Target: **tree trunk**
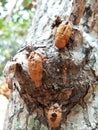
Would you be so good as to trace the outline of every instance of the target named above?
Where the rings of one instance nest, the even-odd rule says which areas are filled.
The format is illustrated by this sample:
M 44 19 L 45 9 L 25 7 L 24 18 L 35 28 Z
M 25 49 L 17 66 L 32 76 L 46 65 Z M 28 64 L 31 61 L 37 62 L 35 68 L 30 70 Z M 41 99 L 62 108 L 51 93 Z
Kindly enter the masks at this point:
M 97 88 L 98 74 L 98 37 L 98 0 L 57 0 L 59 1 L 51 0 L 38 0 L 37 5 L 37 10 L 30 30 L 26 42 L 27 42 L 26 46 L 21 49 L 13 58 L 12 60 L 8 62 L 4 70 L 4 74 L 8 83 L 9 87 L 12 88 L 12 92 L 7 111 L 6 118 L 4 126 L 4 130 L 68 130 L 93 130 L 98 129 L 98 92 Z M 59 27 L 65 27 L 65 23 L 68 32 L 70 30 L 71 34 L 63 30 Z M 64 46 L 61 48 L 55 45 L 63 46 L 62 45 L 64 42 Z

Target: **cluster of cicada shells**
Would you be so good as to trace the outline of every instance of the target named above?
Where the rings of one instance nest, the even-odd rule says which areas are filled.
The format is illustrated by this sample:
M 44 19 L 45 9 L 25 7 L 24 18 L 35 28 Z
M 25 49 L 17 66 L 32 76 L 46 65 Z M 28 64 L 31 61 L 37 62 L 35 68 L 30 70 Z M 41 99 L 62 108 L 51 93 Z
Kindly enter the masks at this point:
M 61 106 L 57 103 L 56 103 L 51 106 L 50 107 L 47 113 L 47 117 L 50 128 L 51 127 L 55 128 L 59 126 L 61 122 L 62 118 L 62 111 Z
M 31 78 L 34 82 L 36 87 L 40 87 L 42 85 L 42 81 L 43 65 L 44 59 L 43 55 L 40 52 L 36 51 L 32 51 L 34 52 L 31 52 L 28 58 L 28 66 L 29 74 Z M 65 47 L 66 45 L 67 44 L 72 32 L 72 23 L 70 22 L 63 21 L 59 26 L 56 31 L 55 36 L 55 46 L 60 49 Z M 55 128 L 59 126 L 61 122 L 62 118 L 62 111 L 61 107 L 58 103 L 54 103 L 56 104 L 51 105 L 47 113 L 47 117 L 50 128 L 51 127 Z
M 56 31 L 55 36 L 55 46 L 60 49 L 65 47 L 66 45 L 67 44 L 72 32 L 72 23 L 71 22 L 63 21 L 59 26 Z

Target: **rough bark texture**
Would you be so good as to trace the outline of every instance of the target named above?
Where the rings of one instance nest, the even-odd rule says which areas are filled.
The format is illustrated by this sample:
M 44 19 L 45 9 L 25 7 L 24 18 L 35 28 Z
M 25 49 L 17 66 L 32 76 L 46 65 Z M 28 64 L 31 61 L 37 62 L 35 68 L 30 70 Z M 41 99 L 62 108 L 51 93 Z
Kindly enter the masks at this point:
M 98 130 L 98 92 L 97 88 L 98 74 L 98 0 L 57 0 L 38 0 L 37 5 L 38 5 L 37 10 L 35 16 L 33 20 L 32 26 L 29 32 L 27 40 L 27 45 L 18 52 L 12 60 L 8 62 L 5 68 L 4 73 L 11 89 L 12 87 L 12 93 L 9 104 L 6 117 L 4 130 L 47 130 L 51 129 L 60 130 Z M 46 60 L 42 64 L 43 66 L 41 86 L 37 87 L 34 82 L 30 77 L 28 70 L 28 58 L 31 52 L 35 50 L 39 52 L 44 56 Z M 55 32 L 59 25 L 63 20 L 71 21 L 73 24 L 72 34 L 66 47 L 62 49 L 56 48 L 54 44 L 55 38 Z M 62 106 L 62 120 L 58 128 L 50 128 L 47 118 L 47 113 L 51 105 L 57 103 Z M 58 18 L 60 16 L 61 20 Z

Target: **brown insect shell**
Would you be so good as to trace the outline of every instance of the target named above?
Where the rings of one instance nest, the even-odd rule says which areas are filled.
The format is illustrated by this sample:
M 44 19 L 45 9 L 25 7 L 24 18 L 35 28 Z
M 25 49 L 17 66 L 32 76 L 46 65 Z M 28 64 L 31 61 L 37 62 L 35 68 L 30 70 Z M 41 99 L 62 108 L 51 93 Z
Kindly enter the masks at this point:
M 43 68 L 43 64 L 42 64 L 44 60 L 42 59 L 44 58 L 42 54 L 40 52 L 36 51 L 33 52 L 32 51 L 28 59 L 28 65 L 29 73 L 31 78 L 35 83 L 36 87 L 37 87 L 41 86 L 42 74 Z
M 54 127 L 55 128 L 59 126 L 62 119 L 62 110 L 60 106 L 58 106 L 60 105 L 56 103 L 50 107 L 48 112 L 47 115 L 48 122 L 50 127 Z
M 56 33 L 55 34 L 55 46 L 58 48 L 64 48 L 66 45 L 71 35 L 72 31 L 72 23 L 70 22 L 63 21 L 59 26 L 57 29 Z

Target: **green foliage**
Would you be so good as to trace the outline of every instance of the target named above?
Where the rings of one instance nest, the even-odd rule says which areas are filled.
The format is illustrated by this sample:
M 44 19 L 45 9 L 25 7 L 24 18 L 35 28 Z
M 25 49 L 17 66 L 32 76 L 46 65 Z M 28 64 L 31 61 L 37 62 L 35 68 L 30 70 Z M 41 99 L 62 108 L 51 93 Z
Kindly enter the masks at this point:
M 32 0 L 24 0 L 23 3 L 24 8 L 25 7 L 32 3 Z
M 6 63 L 10 58 L 14 56 L 18 49 L 25 44 L 25 41 L 28 29 L 30 26 L 32 18 L 34 14 L 34 11 L 32 11 L 31 7 L 29 11 L 29 9 L 27 10 L 23 8 L 30 4 L 33 4 L 32 0 L 24 0 L 22 4 L 20 6 L 16 6 L 13 8 L 11 13 L 7 14 L 7 13 L 9 10 L 6 5 L 9 4 L 11 5 L 10 0 L 1 0 L 0 3 L 0 75 L 2 75 L 2 72 L 4 67 Z M 16 5 L 18 5 L 19 0 L 18 2 L 18 0 L 17 1 Z
M 2 7 L 3 5 L 4 7 L 7 2 L 7 0 L 2 0 L 0 2 L 2 3 Z

